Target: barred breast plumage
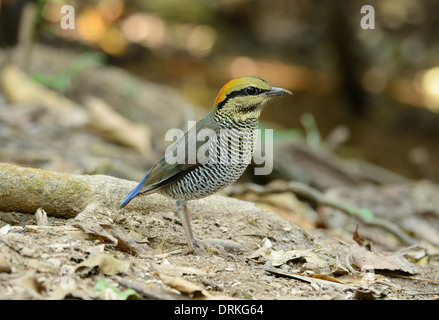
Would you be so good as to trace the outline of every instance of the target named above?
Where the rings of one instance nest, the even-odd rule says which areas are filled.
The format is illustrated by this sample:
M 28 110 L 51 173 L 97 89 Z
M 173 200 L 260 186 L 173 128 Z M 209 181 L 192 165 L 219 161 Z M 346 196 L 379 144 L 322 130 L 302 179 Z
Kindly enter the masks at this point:
M 258 123 L 255 119 L 251 118 L 239 123 L 228 121 L 221 121 L 220 129 L 212 139 L 205 143 L 209 143 L 207 163 L 201 164 L 190 170 L 176 180 L 158 190 L 159 193 L 169 196 L 175 199 L 182 199 L 189 200 L 198 199 L 216 193 L 239 179 L 247 167 L 251 160 L 253 153 L 257 136 L 256 131 Z

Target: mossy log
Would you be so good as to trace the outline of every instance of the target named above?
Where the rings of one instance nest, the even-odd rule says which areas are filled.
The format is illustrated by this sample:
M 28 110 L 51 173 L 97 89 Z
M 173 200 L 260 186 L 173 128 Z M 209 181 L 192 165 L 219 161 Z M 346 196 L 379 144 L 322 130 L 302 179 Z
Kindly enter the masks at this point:
M 38 208 L 42 208 L 46 211 L 48 215 L 68 218 L 73 217 L 82 212 L 92 204 L 99 204 L 104 208 L 117 210 L 118 203 L 123 199 L 136 184 L 135 182 L 125 180 L 103 175 L 75 175 L 13 165 L 5 163 L 0 163 L 0 211 L 16 211 L 26 213 L 34 213 Z

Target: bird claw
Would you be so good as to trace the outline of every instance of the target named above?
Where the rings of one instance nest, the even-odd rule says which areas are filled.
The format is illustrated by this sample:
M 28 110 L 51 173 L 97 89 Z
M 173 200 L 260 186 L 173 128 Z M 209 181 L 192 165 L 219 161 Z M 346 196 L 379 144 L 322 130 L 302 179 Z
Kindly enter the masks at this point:
M 193 240 L 192 243 L 188 243 L 189 248 L 188 249 L 186 252 L 186 254 L 193 254 L 200 255 L 204 253 L 206 251 L 210 252 L 210 250 L 207 245 L 203 242 L 198 240 Z

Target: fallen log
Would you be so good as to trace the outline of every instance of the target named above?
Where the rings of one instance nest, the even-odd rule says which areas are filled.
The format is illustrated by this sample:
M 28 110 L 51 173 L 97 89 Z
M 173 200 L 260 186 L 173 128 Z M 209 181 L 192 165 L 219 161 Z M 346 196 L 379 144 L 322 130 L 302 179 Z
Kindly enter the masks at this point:
M 0 211 L 15 211 L 34 214 L 38 208 L 43 208 L 49 215 L 57 217 L 71 218 L 92 207 L 104 209 L 116 210 L 119 202 L 135 187 L 135 182 L 102 175 L 76 175 L 26 167 L 22 167 L 5 163 L 0 163 Z M 133 204 L 142 205 L 142 197 Z

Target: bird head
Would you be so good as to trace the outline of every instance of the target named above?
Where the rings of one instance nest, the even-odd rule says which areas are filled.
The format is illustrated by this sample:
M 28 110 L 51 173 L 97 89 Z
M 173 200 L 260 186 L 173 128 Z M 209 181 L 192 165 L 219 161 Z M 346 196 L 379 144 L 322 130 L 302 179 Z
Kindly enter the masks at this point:
M 214 105 L 211 112 L 219 116 L 233 117 L 237 121 L 244 120 L 248 118 L 258 118 L 263 106 L 271 97 L 287 95 L 291 95 L 291 92 L 285 89 L 273 87 L 266 81 L 258 77 L 252 76 L 247 76 L 234 79 L 230 81 L 223 86 L 215 100 Z

